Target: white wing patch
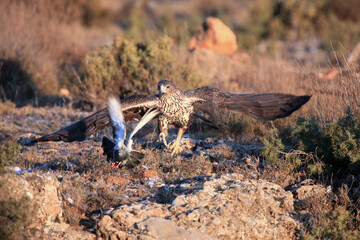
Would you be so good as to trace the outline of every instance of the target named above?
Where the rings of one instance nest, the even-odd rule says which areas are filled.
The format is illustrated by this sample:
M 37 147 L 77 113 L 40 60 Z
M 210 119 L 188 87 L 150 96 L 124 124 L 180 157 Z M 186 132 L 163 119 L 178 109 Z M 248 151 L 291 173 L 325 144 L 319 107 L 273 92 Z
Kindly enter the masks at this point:
M 110 120 L 113 127 L 114 135 L 114 141 L 117 145 L 122 142 L 122 144 L 124 143 L 125 139 L 126 132 L 125 128 L 124 119 L 120 102 L 115 96 L 109 96 L 108 99 L 108 108 Z
M 141 119 L 128 137 L 127 144 L 127 148 L 130 149 L 131 149 L 132 142 L 132 138 L 140 129 L 154 118 L 160 113 L 160 110 L 158 109 L 149 109 L 146 113 Z

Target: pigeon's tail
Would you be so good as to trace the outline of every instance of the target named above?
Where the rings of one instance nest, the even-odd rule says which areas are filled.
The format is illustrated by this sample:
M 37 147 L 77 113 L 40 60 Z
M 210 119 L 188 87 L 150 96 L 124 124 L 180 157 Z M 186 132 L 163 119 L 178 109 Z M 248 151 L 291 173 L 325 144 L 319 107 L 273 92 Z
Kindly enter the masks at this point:
M 145 154 L 141 152 L 136 150 L 132 150 L 129 157 L 122 161 L 116 162 L 115 164 L 120 166 L 129 168 L 133 168 L 139 164 L 141 163 L 141 161 L 145 156 Z M 112 162 L 114 158 L 114 151 L 115 143 L 108 138 L 106 137 L 104 137 L 102 143 L 102 147 L 104 152 L 103 154 L 107 157 L 107 161 Z
M 128 168 L 133 168 L 139 164 L 141 163 L 141 161 L 145 156 L 145 154 L 141 152 L 136 150 L 132 150 L 130 153 L 130 157 L 127 159 L 120 165 L 125 166 Z

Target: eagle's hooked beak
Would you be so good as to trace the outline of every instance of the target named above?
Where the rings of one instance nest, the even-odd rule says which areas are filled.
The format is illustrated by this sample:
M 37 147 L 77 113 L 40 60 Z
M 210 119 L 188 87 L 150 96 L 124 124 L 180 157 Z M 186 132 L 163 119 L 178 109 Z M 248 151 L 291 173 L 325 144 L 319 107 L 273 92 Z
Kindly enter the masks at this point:
M 159 93 L 163 94 L 164 92 L 164 86 L 162 85 L 160 86 L 159 87 Z

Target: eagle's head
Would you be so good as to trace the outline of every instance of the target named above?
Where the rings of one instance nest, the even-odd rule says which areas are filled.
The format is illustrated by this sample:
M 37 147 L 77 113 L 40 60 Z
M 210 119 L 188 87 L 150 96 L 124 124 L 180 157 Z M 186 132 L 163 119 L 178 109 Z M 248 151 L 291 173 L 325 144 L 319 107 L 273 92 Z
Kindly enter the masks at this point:
M 179 90 L 174 84 L 167 80 L 162 80 L 158 82 L 158 90 L 160 94 L 171 94 L 178 93 Z

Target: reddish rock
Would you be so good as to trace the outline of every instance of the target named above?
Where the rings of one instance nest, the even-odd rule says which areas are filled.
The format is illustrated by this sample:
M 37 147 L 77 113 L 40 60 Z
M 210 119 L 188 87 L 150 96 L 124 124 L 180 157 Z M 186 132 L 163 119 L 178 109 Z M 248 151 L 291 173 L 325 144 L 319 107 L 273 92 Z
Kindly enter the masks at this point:
M 140 178 L 147 178 L 158 177 L 158 174 L 156 170 L 151 169 L 149 170 L 144 170 L 144 171 L 140 173 Z
M 332 79 L 337 76 L 338 72 L 334 69 L 331 70 L 324 74 L 325 73 L 320 73 L 318 74 L 319 78 L 326 79 Z
M 232 54 L 236 51 L 237 47 L 237 43 L 235 35 L 230 28 L 225 25 L 220 19 L 212 17 L 208 17 L 202 25 L 198 27 L 197 33 L 191 38 L 188 48 L 191 51 L 197 49 L 206 49 L 211 50 L 218 53 L 227 54 Z
M 70 91 L 68 89 L 62 88 L 59 90 L 59 95 L 62 96 L 69 97 L 70 95 Z
M 117 177 L 113 176 L 115 177 L 109 177 L 106 182 L 107 182 L 107 184 L 115 185 L 118 184 L 125 185 L 129 184 L 129 180 L 125 178 L 121 177 Z

